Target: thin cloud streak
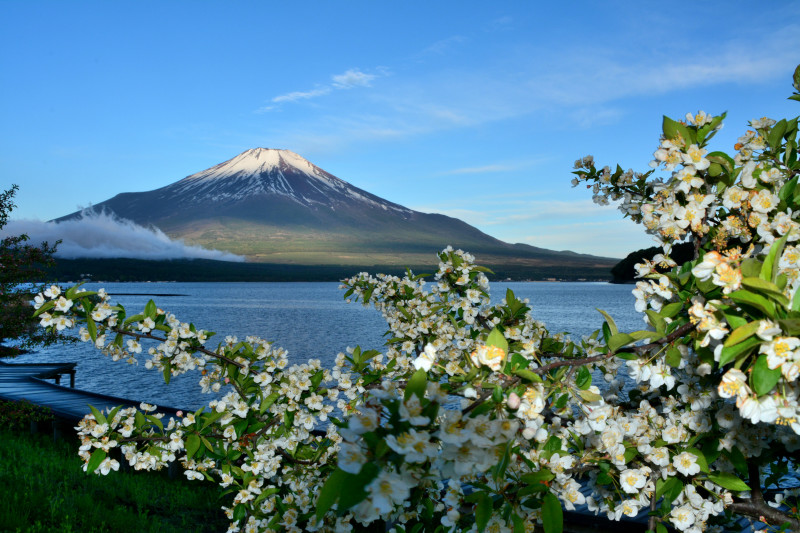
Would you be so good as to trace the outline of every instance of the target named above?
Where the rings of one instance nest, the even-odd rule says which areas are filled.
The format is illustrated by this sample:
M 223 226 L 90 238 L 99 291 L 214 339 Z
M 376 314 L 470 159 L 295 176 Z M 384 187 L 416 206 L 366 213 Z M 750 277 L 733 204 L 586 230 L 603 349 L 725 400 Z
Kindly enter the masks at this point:
M 331 89 L 327 87 L 317 89 L 303 92 L 299 91 L 289 93 L 272 98 L 271 102 L 275 103 L 294 102 L 300 100 L 310 99 L 325 95 L 331 92 Z
M 471 167 L 455 169 L 449 171 L 441 172 L 440 175 L 477 174 L 499 172 L 505 172 L 517 170 L 517 167 L 506 165 L 497 164 L 493 165 L 489 165 L 477 167 Z
M 342 74 L 332 76 L 333 84 L 334 87 L 340 89 L 347 89 L 355 87 L 369 87 L 371 81 L 378 77 L 375 75 L 367 74 L 355 69 L 351 69 Z
M 185 244 L 182 240 L 173 240 L 157 228 L 146 228 L 129 221 L 115 218 L 106 213 L 89 213 L 78 219 L 58 223 L 24 219 L 10 220 L 0 232 L 0 237 L 11 235 L 27 234 L 32 244 L 43 242 L 54 243 L 58 240 L 62 241 L 57 250 L 56 256 L 67 259 L 80 258 L 128 258 L 158 260 L 171 259 L 209 259 L 236 262 L 244 262 L 244 257 L 229 253 Z
M 365 73 L 358 69 L 350 69 L 341 74 L 331 75 L 332 84 L 320 86 L 318 88 L 306 91 L 295 91 L 273 97 L 270 102 L 277 104 L 291 103 L 318 98 L 329 94 L 336 90 L 347 90 L 359 87 L 370 87 L 372 81 L 381 76 L 388 75 L 388 71 L 384 68 L 379 68 L 380 75 Z M 257 112 L 264 112 L 276 109 L 276 106 L 265 106 L 258 109 Z

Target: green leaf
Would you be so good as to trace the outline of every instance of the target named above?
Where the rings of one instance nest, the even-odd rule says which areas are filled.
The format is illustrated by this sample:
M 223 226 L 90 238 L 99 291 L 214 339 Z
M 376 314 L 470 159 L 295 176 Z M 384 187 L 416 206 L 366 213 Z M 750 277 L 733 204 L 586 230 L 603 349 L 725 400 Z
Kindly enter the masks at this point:
M 151 298 L 146 305 L 143 313 L 145 317 L 155 320 L 157 313 L 157 308 L 155 303 Z
M 160 419 L 154 416 L 149 414 L 145 414 L 145 418 L 150 421 L 153 425 L 157 427 L 163 432 L 164 428 L 163 429 L 163 424 Z
M 739 304 L 752 307 L 764 313 L 770 318 L 775 318 L 776 311 L 774 303 L 762 296 L 746 290 L 739 290 L 732 292 L 729 296 L 731 299 Z
M 51 300 L 46 302 L 41 306 L 41 307 L 34 312 L 32 316 L 36 317 L 54 307 L 56 303 L 56 300 Z
M 505 352 L 508 353 L 508 344 L 503 334 L 495 327 L 489 334 L 486 340 L 485 344 L 488 346 L 494 346 L 500 348 Z
M 518 353 L 513 353 L 510 360 L 513 369 L 523 369 L 528 368 L 530 364 L 530 360 L 527 359 Z
M 589 402 L 596 402 L 601 400 L 602 396 L 587 390 L 578 390 L 578 395 L 585 400 Z
M 778 286 L 770 281 L 759 278 L 751 277 L 746 277 L 742 279 L 742 285 L 751 290 L 756 291 L 768 297 L 782 305 L 788 307 L 789 301 Z
M 795 70 L 793 76 L 793 86 L 796 90 L 800 92 L 800 65 L 798 65 Z
M 618 333 L 617 327 L 614 321 L 609 314 L 605 311 L 598 308 L 596 310 L 602 314 L 606 320 L 607 325 L 608 324 L 611 335 Z
M 732 447 L 731 451 L 726 453 L 725 454 L 738 472 L 743 476 L 748 476 L 748 471 L 747 460 L 744 456 L 742 452 L 736 447 Z
M 328 477 L 323 485 L 316 503 L 316 518 L 321 519 L 336 502 L 342 489 L 347 473 L 337 467 Z
M 669 318 L 673 318 L 683 307 L 683 302 L 674 302 L 666 305 L 662 307 L 660 314 L 663 317 Z
M 781 369 L 771 369 L 768 367 L 766 354 L 761 354 L 757 359 L 753 367 L 751 376 L 752 388 L 759 396 L 765 395 L 774 388 L 781 376 Z
M 575 380 L 576 385 L 579 389 L 584 390 L 588 389 L 591 385 L 592 381 L 592 376 L 590 371 L 585 366 L 581 366 L 578 371 Z
M 495 384 L 492 394 L 492 399 L 496 404 L 500 404 L 502 402 L 503 396 L 503 390 L 500 386 L 496 385 Z
M 535 484 L 540 484 L 551 480 L 555 478 L 555 475 L 549 470 L 544 468 L 539 471 L 522 475 L 520 479 L 525 483 L 530 485 Z
M 662 130 L 665 138 L 671 140 L 675 140 L 679 138 L 683 139 L 687 145 L 693 144 L 697 141 L 686 126 L 664 115 L 662 125 Z
M 724 347 L 730 347 L 743 341 L 755 334 L 760 326 L 761 320 L 752 321 L 733 330 L 723 344 Z
M 723 347 L 719 360 L 719 366 L 720 368 L 732 360 L 736 359 L 752 350 L 756 346 L 761 344 L 760 338 L 754 337 L 750 337 L 744 341 L 729 347 Z
M 634 341 L 637 341 L 645 339 L 657 340 L 663 337 L 664 333 L 654 331 L 650 330 L 641 330 L 628 333 Z
M 744 260 L 741 264 L 740 268 L 744 277 L 759 277 L 764 263 L 754 258 L 749 258 Z
M 768 254 L 764 261 L 759 277 L 764 280 L 774 282 L 777 276 L 778 264 L 786 242 L 789 236 L 790 232 L 787 232 L 783 237 L 772 243 Z
M 199 449 L 201 444 L 200 438 L 197 433 L 192 433 L 187 437 L 186 442 L 186 447 L 187 459 L 191 459 Z
M 725 318 L 729 325 L 731 329 L 735 329 L 743 326 L 748 323 L 748 320 L 744 317 L 735 314 L 723 313 Z
M 646 313 L 649 319 L 650 324 L 654 327 L 656 331 L 661 333 L 665 332 L 666 328 L 666 323 L 663 317 L 657 312 L 653 310 L 647 309 Z
M 556 436 L 552 435 L 548 439 L 545 443 L 543 449 L 546 452 L 554 453 L 556 452 L 560 452 L 562 448 L 562 442 L 560 438 Z
M 735 161 L 727 154 L 723 152 L 719 151 L 715 151 L 706 155 L 706 157 L 710 162 L 715 163 L 721 166 L 728 174 L 732 173 L 735 167 Z
M 98 424 L 106 424 L 108 423 L 106 417 L 102 414 L 103 413 L 91 405 L 89 405 L 89 407 L 94 417 Z
M 774 124 L 771 129 L 767 138 L 769 146 L 774 150 L 780 149 L 781 141 L 782 139 L 787 127 L 787 123 L 785 119 L 781 119 L 781 120 Z
M 563 513 L 560 502 L 556 496 L 549 492 L 543 497 L 542 508 L 542 515 L 543 525 L 545 533 L 563 533 Z
M 617 333 L 612 335 L 608 342 L 608 347 L 612 352 L 616 352 L 620 348 L 634 341 L 633 337 L 625 333 Z
M 800 318 L 793 318 L 791 319 L 782 319 L 778 320 L 778 322 L 785 333 L 792 336 L 796 336 L 800 335 Z
M 144 315 L 142 314 L 137 314 L 130 317 L 124 321 L 123 325 L 127 325 L 132 323 L 141 321 L 144 317 Z
M 484 531 L 492 515 L 493 507 L 493 503 L 491 497 L 484 492 L 481 492 L 478 497 L 478 501 L 475 510 L 475 516 L 476 526 L 479 532 Z
M 106 452 L 101 448 L 97 448 L 91 455 L 87 467 L 87 473 L 93 473 L 105 459 L 107 456 Z
M 92 341 L 96 342 L 97 338 L 97 329 L 95 321 L 87 313 L 86 321 L 87 329 L 89 334 Z
M 667 351 L 665 360 L 668 365 L 674 368 L 678 368 L 680 365 L 682 359 L 682 355 L 680 351 L 676 346 L 670 345 Z
M 515 513 L 511 513 L 511 518 L 513 525 L 513 533 L 525 533 L 526 530 L 523 518 L 522 518 Z
M 793 196 L 798 183 L 798 178 L 796 175 L 794 178 L 788 181 L 783 185 L 778 194 L 780 200 L 784 202 L 788 202 Z
M 733 491 L 749 491 L 750 487 L 735 475 L 730 473 L 722 472 L 709 474 L 708 477 L 711 481 L 724 488 Z
M 664 497 L 666 503 L 670 503 L 682 492 L 684 485 L 677 477 L 671 477 L 665 480 L 659 478 L 656 483 L 656 499 Z
M 531 382 L 536 383 L 540 383 L 543 381 L 541 377 L 533 371 L 526 369 L 519 369 L 514 371 L 514 375 Z
M 424 395 L 427 385 L 427 373 L 420 367 L 412 376 L 408 381 L 405 391 L 404 399 L 408 400 L 412 394 L 416 394 L 421 400 L 424 399 Z

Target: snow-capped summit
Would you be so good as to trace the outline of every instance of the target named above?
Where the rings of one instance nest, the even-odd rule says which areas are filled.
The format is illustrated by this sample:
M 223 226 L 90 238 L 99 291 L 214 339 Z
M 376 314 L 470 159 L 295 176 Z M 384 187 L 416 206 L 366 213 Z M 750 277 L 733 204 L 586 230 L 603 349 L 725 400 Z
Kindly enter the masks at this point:
M 333 208 L 363 204 L 410 215 L 410 210 L 382 199 L 355 187 L 318 167 L 299 155 L 289 150 L 264 148 L 255 148 L 246 151 L 229 160 L 203 171 L 196 173 L 160 190 L 164 199 L 179 194 L 184 202 L 199 203 L 228 203 L 243 200 L 261 195 L 284 197 L 305 206 L 326 205 Z

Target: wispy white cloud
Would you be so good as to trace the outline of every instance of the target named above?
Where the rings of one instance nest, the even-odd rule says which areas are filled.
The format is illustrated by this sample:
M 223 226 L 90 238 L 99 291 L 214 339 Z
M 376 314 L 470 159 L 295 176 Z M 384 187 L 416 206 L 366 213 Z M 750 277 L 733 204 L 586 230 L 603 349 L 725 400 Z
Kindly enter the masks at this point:
M 331 92 L 330 87 L 322 87 L 308 91 L 296 91 L 274 97 L 271 101 L 275 103 L 295 102 L 296 101 L 314 98 L 325 95 Z
M 459 35 L 453 35 L 455 36 L 448 37 L 435 42 L 422 51 L 422 55 L 430 54 L 443 55 L 449 52 L 460 45 L 469 41 L 466 37 Z
M 459 175 L 482 174 L 510 172 L 522 171 L 536 166 L 547 161 L 549 157 L 543 156 L 534 158 L 527 158 L 523 160 L 507 161 L 468 167 L 462 167 L 438 172 L 438 175 L 446 176 L 449 175 Z M 515 195 L 514 198 L 520 198 Z
M 330 94 L 333 90 L 345 90 L 360 87 L 370 87 L 372 81 L 377 78 L 388 74 L 388 70 L 384 68 L 376 69 L 380 74 L 371 74 L 363 72 L 358 69 L 350 69 L 341 74 L 331 75 L 331 84 L 319 86 L 314 89 L 306 91 L 295 91 L 279 95 L 269 99 L 272 104 L 282 104 L 317 98 Z M 267 112 L 275 109 L 278 107 L 269 105 L 258 108 L 257 112 Z
M 129 221 L 115 218 L 107 214 L 89 213 L 80 219 L 65 221 L 59 223 L 25 219 L 10 220 L 0 232 L 0 237 L 25 233 L 29 236 L 31 242 L 35 244 L 45 241 L 51 244 L 61 240 L 56 256 L 69 259 L 76 258 L 130 258 L 158 260 L 163 259 L 196 258 L 238 262 L 244 261 L 244 257 L 217 250 L 212 250 L 186 244 L 181 240 L 173 240 L 157 228 L 146 228 Z
M 494 197 L 488 196 L 481 199 L 480 203 L 482 207 L 480 210 L 462 207 L 475 203 L 470 200 L 459 199 L 455 204 L 436 204 L 408 206 L 414 210 L 429 213 L 437 213 L 461 219 L 470 224 L 481 227 L 517 225 L 522 222 L 544 222 L 548 224 L 564 220 L 604 220 L 610 218 L 619 218 L 615 206 L 599 206 L 590 200 L 564 201 L 546 199 L 524 199 L 518 195 L 510 197 Z
M 370 82 L 376 78 L 376 75 L 364 73 L 356 69 L 351 69 L 342 74 L 332 76 L 333 86 L 338 89 L 347 89 L 355 87 L 366 87 L 370 86 Z
M 513 24 L 514 19 L 510 16 L 503 16 L 489 21 L 488 26 L 489 31 L 496 31 L 505 29 L 509 27 Z
M 559 225 L 550 225 L 538 232 L 520 236 L 518 242 L 549 249 L 560 250 L 567 248 L 565 243 L 569 243 L 568 248 L 574 251 L 607 257 L 622 258 L 634 250 L 650 247 L 655 245 L 651 237 L 644 233 L 642 227 L 625 220 L 611 220 L 599 222 L 587 222 Z
M 474 174 L 505 172 L 517 170 L 517 167 L 499 164 L 494 164 L 492 165 L 488 165 L 476 167 L 470 167 L 460 168 L 442 172 L 439 174 L 444 175 Z

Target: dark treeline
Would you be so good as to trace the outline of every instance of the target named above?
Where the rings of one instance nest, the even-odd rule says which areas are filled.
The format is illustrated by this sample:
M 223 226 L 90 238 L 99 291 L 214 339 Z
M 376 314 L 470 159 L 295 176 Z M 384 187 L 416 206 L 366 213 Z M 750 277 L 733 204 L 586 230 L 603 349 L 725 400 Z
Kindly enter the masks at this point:
M 403 276 L 405 268 L 369 265 L 297 265 L 262 263 L 238 263 L 200 259 L 150 260 L 116 258 L 112 259 L 58 259 L 55 265 L 46 269 L 42 279 L 31 281 L 62 282 L 85 280 L 113 282 L 146 281 L 225 282 L 309 281 L 339 281 L 362 271 Z M 607 281 L 612 278 L 608 269 L 588 267 L 535 267 L 513 265 L 486 265 L 495 273 L 488 276 L 492 280 L 520 280 Z M 432 275 L 436 270 L 436 265 L 410 266 L 415 274 L 428 273 Z
M 612 283 L 633 283 L 636 279 L 635 265 L 646 259 L 650 260 L 657 254 L 663 251 L 660 247 L 651 247 L 646 249 L 641 249 L 633 252 L 614 266 L 611 270 L 612 278 Z M 693 243 L 680 243 L 673 246 L 671 257 L 679 266 L 685 262 L 692 260 L 694 255 L 694 247 Z

